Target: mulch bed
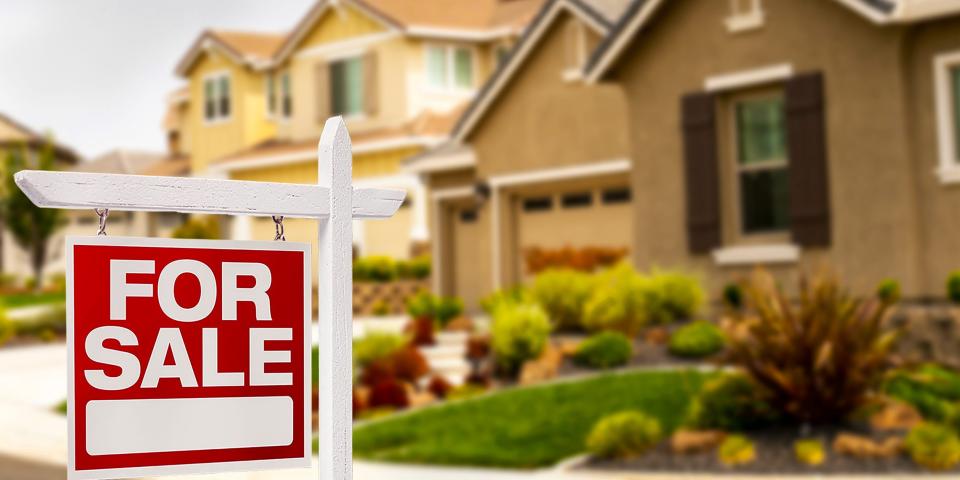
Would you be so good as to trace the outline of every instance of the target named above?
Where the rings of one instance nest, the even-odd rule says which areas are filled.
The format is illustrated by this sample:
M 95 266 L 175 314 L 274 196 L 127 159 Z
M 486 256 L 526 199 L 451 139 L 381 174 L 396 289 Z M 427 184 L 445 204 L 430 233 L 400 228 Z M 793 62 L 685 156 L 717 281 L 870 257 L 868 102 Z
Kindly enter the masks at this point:
M 813 430 L 807 438 L 818 439 L 824 443 L 826 450 L 826 461 L 820 466 L 808 466 L 797 461 L 793 449 L 794 442 L 799 438 L 799 430 L 795 429 L 755 432 L 748 435 L 756 449 L 756 460 L 751 464 L 734 467 L 728 467 L 719 461 L 716 451 L 688 454 L 673 454 L 667 442 L 663 442 L 653 450 L 639 458 L 613 461 L 590 460 L 580 468 L 590 470 L 644 472 L 773 474 L 885 474 L 906 473 L 915 474 L 928 472 L 914 464 L 906 454 L 887 459 L 861 459 L 833 453 L 831 447 L 836 431 L 831 429 Z M 960 471 L 960 467 L 945 473 L 954 475 Z M 871 435 L 881 440 L 884 435 Z

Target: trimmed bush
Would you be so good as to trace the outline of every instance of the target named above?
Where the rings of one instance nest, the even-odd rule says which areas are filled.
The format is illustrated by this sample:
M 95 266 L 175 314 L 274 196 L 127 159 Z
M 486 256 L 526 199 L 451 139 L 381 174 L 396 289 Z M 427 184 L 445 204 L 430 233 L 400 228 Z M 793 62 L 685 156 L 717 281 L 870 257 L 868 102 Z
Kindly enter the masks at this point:
M 26 337 L 36 337 L 41 339 L 55 337 L 66 333 L 66 304 L 56 304 L 29 318 L 19 320 L 13 325 L 16 335 Z
M 594 283 L 592 275 L 578 271 L 565 269 L 545 271 L 537 276 L 533 282 L 530 289 L 531 296 L 547 313 L 554 328 L 561 330 L 578 330 L 582 328 L 582 319 L 584 306 L 592 293 Z
M 444 328 L 453 320 L 461 315 L 464 310 L 464 305 L 462 300 L 457 297 L 437 297 L 435 300 L 435 320 L 439 328 Z
M 599 274 L 596 280 L 596 288 L 584 307 L 583 326 L 590 331 L 618 331 L 629 337 L 635 337 L 646 323 L 644 310 L 650 308 L 650 299 L 644 298 L 649 290 L 641 288 L 643 281 L 629 265 L 621 264 L 614 268 Z
M 371 390 L 368 404 L 371 409 L 376 409 L 384 407 L 390 407 L 398 409 L 402 409 L 409 406 L 409 397 L 405 386 L 400 381 L 389 379 L 376 384 Z
M 949 300 L 955 303 L 960 303 L 960 271 L 956 271 L 951 273 L 948 277 L 947 282 L 947 295 Z
M 734 283 L 730 283 L 725 285 L 722 292 L 722 298 L 725 305 L 734 310 L 739 310 L 743 308 L 744 302 L 744 296 L 742 287 L 738 284 Z
M 669 350 L 673 355 L 690 358 L 701 358 L 710 356 L 719 352 L 724 348 L 725 338 L 721 329 L 709 321 L 699 320 L 684 326 L 676 331 L 671 337 L 669 343 Z
M 360 383 L 369 387 L 375 386 L 386 380 L 396 380 L 396 372 L 393 363 L 387 358 L 381 358 L 373 361 L 363 368 L 359 378 Z
M 533 301 L 531 295 L 523 287 L 518 286 L 507 289 L 495 291 L 480 301 L 481 307 L 486 313 L 492 315 L 501 305 L 512 304 L 528 303 Z
M 396 262 L 393 258 L 385 256 L 369 256 L 356 259 L 353 264 L 353 273 L 354 281 L 361 282 L 389 282 L 397 279 L 397 269 Z
M 509 375 L 517 374 L 524 362 L 537 358 L 546 345 L 551 328 L 547 315 L 539 305 L 533 304 L 505 305 L 500 306 L 494 313 L 491 329 L 491 345 L 499 367 Z
M 704 302 L 705 294 L 698 279 L 694 276 L 676 271 L 654 270 L 650 276 L 651 286 L 657 293 L 658 300 L 656 307 L 663 310 L 656 310 L 648 312 L 648 316 L 654 323 L 666 323 L 693 316 L 701 307 Z
M 204 218 L 198 217 L 194 217 L 187 220 L 171 233 L 171 237 L 177 239 L 208 239 L 213 240 L 220 239 L 220 225 L 218 219 L 212 215 Z
M 892 304 L 898 302 L 901 297 L 901 293 L 900 284 L 894 279 L 885 279 L 878 284 L 876 295 L 883 303 Z
M 371 311 L 374 316 L 386 316 L 390 314 L 390 307 L 388 303 L 383 299 L 379 299 L 372 305 Z
M 745 431 L 768 427 L 776 424 L 782 417 L 765 401 L 759 388 L 745 375 L 737 373 L 724 375 L 707 383 L 691 403 L 686 424 L 693 429 L 704 430 Z
M 365 367 L 375 361 L 388 357 L 408 344 L 408 339 L 403 336 L 389 333 L 377 332 L 371 332 L 362 338 L 354 341 L 353 348 L 353 353 L 354 363 L 360 367 Z
M 435 375 L 431 378 L 427 390 L 437 398 L 442 399 L 446 398 L 449 393 L 454 387 L 442 376 Z
M 637 457 L 648 451 L 658 443 L 662 436 L 662 429 L 658 420 L 640 411 L 628 411 L 612 415 L 601 419 L 594 427 L 586 441 L 587 450 L 595 457 L 606 459 L 615 459 Z
M 821 441 L 813 439 L 807 440 L 799 440 L 794 443 L 794 451 L 796 459 L 801 463 L 811 466 L 817 466 L 823 464 L 826 458 L 825 447 Z
M 574 360 L 578 365 L 603 369 L 621 366 L 627 364 L 632 354 L 632 345 L 629 339 L 619 332 L 601 332 L 582 342 L 577 349 Z
M 394 375 L 399 379 L 414 384 L 422 377 L 428 373 L 430 369 L 426 359 L 418 349 L 412 346 L 397 350 L 387 359 L 393 365 Z
M 930 423 L 925 423 L 915 427 L 910 431 L 905 440 L 905 448 L 915 463 L 930 470 L 939 471 L 951 469 L 960 462 L 960 437 L 949 427 L 942 425 Z
M 749 464 L 756 460 L 756 451 L 753 442 L 743 435 L 730 435 L 723 441 L 718 450 L 718 458 L 723 464 L 731 467 L 736 466 Z
M 956 428 L 960 427 L 960 374 L 935 364 L 927 364 L 911 370 L 897 370 L 889 374 L 883 385 L 883 391 L 889 396 L 910 404 L 929 420 L 950 425 Z
M 415 319 L 428 318 L 435 322 L 439 328 L 443 328 L 453 320 L 461 315 L 465 309 L 462 300 L 456 297 L 440 297 L 432 294 L 426 291 L 422 291 L 408 300 L 407 305 L 408 314 Z

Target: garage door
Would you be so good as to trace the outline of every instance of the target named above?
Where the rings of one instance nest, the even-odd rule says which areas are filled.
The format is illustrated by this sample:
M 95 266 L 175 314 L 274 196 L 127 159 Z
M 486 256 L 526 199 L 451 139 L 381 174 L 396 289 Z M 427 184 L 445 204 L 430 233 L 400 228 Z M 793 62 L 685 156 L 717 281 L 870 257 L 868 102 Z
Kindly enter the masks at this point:
M 520 252 L 515 257 L 520 263 L 517 267 L 523 278 L 528 276 L 523 265 L 523 252 L 532 247 L 554 249 L 568 246 L 576 248 L 595 247 L 629 248 L 632 243 L 632 217 L 630 203 L 630 190 L 626 187 L 589 188 L 525 196 L 519 195 L 515 204 L 517 224 L 517 246 Z

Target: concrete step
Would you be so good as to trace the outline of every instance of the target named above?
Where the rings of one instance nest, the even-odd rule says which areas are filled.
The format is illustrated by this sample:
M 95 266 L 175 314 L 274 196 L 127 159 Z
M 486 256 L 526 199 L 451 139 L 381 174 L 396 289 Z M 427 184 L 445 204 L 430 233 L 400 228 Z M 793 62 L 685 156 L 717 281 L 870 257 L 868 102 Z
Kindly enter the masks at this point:
M 452 358 L 447 359 L 435 359 L 427 360 L 432 370 L 436 372 L 461 371 L 469 371 L 470 367 L 469 363 L 462 359 Z
M 464 358 L 466 354 L 466 345 L 451 344 L 449 345 L 439 344 L 434 346 L 422 347 L 420 349 L 421 353 L 428 359 L 437 358 Z
M 469 338 L 469 334 L 465 332 L 436 332 L 435 339 L 438 345 L 462 345 L 465 347 L 466 343 Z

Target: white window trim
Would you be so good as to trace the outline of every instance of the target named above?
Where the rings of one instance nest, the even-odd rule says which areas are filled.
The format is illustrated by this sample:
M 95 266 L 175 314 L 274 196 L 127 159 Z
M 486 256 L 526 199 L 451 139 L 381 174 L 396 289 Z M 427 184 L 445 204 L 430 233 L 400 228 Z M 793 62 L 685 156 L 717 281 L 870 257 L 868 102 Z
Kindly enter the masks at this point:
M 705 79 L 704 84 L 704 88 L 709 92 L 716 92 L 742 89 L 772 83 L 783 81 L 793 77 L 794 71 L 792 64 L 788 63 L 783 63 L 758 68 L 710 76 Z
M 442 93 L 473 94 L 476 90 L 478 74 L 478 52 L 475 46 L 450 43 L 424 42 L 424 78 L 427 92 Z M 446 74 L 445 85 L 441 86 L 431 84 L 428 70 L 430 58 L 430 50 L 433 48 L 439 48 L 444 50 L 446 62 Z M 464 49 L 470 51 L 471 59 L 471 86 L 466 88 L 457 86 L 455 80 L 455 52 L 459 49 Z
M 939 156 L 939 164 L 936 172 L 942 184 L 951 184 L 960 183 L 960 151 L 958 151 L 956 135 L 956 124 L 957 120 L 953 107 L 953 97 L 956 93 L 951 91 L 951 69 L 960 67 L 960 50 L 936 55 L 934 59 L 934 84 L 938 134 Z
M 203 76 L 201 82 L 201 91 L 202 105 L 200 111 L 204 125 L 215 125 L 225 123 L 232 120 L 234 111 L 236 107 L 234 100 L 234 94 L 235 86 L 230 73 L 228 70 L 221 70 L 209 73 Z M 220 107 L 219 102 L 219 80 L 227 77 L 229 85 L 229 96 L 230 110 L 228 115 L 224 116 L 220 116 L 219 111 Z M 207 92 L 206 89 L 207 81 L 214 80 L 214 89 L 216 94 L 214 112 L 215 114 L 213 118 L 207 118 L 206 113 Z
M 761 0 L 752 0 L 752 7 L 749 12 L 736 12 L 738 0 L 730 0 L 731 4 L 731 15 L 725 19 L 725 24 L 728 31 L 732 33 L 744 32 L 762 27 L 764 23 L 765 17 L 762 6 Z
M 770 244 L 768 245 L 751 245 L 731 246 L 715 249 L 712 253 L 715 263 L 721 266 L 737 266 L 750 265 L 796 263 L 800 258 L 800 248 L 792 244 Z
M 277 109 L 274 117 L 283 123 L 287 123 L 292 119 L 293 115 L 292 113 L 293 109 L 292 105 L 293 101 L 293 83 L 292 76 L 289 71 L 284 71 L 279 74 L 275 83 L 278 95 L 277 102 Z M 289 89 L 289 97 L 291 101 L 291 113 L 289 114 L 285 112 L 284 105 L 284 90 L 283 86 L 284 82 L 284 78 L 287 78 L 287 82 Z

